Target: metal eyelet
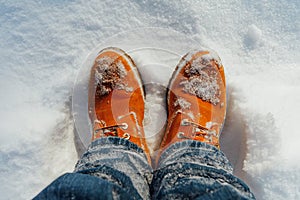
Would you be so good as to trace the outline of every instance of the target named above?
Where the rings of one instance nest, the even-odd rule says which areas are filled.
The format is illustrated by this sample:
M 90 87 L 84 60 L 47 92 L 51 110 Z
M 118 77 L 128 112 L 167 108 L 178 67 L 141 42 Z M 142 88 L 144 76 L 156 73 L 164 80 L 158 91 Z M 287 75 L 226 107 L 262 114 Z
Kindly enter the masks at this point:
M 124 133 L 123 136 L 124 139 L 129 140 L 130 138 L 130 134 L 128 133 Z
M 124 130 L 127 130 L 128 128 L 128 124 L 126 123 L 122 123 L 120 127 Z
M 184 135 L 184 132 L 178 132 L 177 135 L 177 137 L 181 139 L 186 138 Z

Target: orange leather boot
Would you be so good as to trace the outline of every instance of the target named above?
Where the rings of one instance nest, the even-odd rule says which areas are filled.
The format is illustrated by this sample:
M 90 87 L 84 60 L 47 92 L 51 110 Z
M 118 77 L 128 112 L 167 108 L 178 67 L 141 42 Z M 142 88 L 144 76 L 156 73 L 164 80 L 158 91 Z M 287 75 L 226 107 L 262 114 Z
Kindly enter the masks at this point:
M 88 101 L 89 115 L 93 128 L 93 134 L 92 141 L 101 137 L 119 137 L 130 141 L 142 148 L 150 161 L 149 150 L 146 141 L 143 127 L 144 111 L 145 98 L 144 94 L 143 85 L 137 68 L 133 60 L 123 50 L 116 48 L 110 47 L 102 50 L 98 55 L 91 70 L 89 86 L 89 99 Z
M 226 112 L 226 89 L 224 69 L 219 58 L 215 53 L 207 51 L 192 51 L 183 57 L 177 66 L 170 80 L 167 94 L 168 118 L 167 128 L 160 147 L 160 152 L 161 152 L 173 143 L 189 139 L 200 141 L 213 145 L 219 148 L 219 140 L 220 132 L 223 126 Z

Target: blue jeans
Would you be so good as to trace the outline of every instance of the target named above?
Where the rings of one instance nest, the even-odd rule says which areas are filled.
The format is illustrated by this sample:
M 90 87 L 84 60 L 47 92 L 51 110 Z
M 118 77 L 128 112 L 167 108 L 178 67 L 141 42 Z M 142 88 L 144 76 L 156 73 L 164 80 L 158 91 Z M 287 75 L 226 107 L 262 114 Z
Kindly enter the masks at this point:
M 34 199 L 256 199 L 253 195 L 246 184 L 232 174 L 233 168 L 223 153 L 213 146 L 203 143 L 197 141 L 189 140 L 173 144 L 161 154 L 157 169 L 153 171 L 147 160 L 143 150 L 136 145 L 127 140 L 114 137 L 108 137 L 99 139 L 93 142 L 76 165 L 74 173 L 67 173 L 61 176 L 53 182 L 37 195 Z

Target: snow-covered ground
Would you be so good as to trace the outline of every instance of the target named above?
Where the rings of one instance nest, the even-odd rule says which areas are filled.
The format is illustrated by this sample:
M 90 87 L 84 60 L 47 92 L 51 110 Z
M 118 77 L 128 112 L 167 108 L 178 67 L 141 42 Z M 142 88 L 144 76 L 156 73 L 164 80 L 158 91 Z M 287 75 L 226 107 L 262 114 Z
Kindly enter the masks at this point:
M 0 199 L 27 199 L 31 198 L 58 176 L 65 172 L 72 171 L 77 159 L 76 147 L 74 140 L 71 99 L 73 85 L 77 73 L 90 51 L 116 33 L 143 27 L 162 27 L 177 31 L 194 40 L 217 51 L 226 69 L 229 94 L 228 115 L 222 137 L 221 146 L 235 167 L 235 173 L 249 184 L 258 199 L 300 199 L 300 152 L 298 124 L 300 119 L 300 21 L 300 1 L 294 0 L 259 1 L 253 0 L 192 1 L 188 0 L 174 1 L 163 0 L 157 1 L 124 0 L 120 1 L 45 0 L 13 1 L 0 0 L 0 169 Z

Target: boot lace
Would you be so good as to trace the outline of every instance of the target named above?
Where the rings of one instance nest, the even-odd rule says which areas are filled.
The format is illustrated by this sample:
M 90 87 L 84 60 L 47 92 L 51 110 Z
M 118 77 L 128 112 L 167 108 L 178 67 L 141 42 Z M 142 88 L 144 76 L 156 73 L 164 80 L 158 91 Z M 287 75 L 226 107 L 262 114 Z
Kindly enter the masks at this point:
M 94 133 L 95 135 L 99 133 L 98 132 L 102 131 L 101 132 L 100 136 L 107 136 L 105 137 L 112 136 L 117 137 L 118 135 L 117 128 L 122 128 L 120 129 L 126 130 L 128 128 L 128 124 L 126 123 L 119 124 L 108 126 L 105 125 L 105 122 L 97 120 L 95 120 L 94 123 L 97 123 L 102 125 L 103 127 L 100 128 L 95 130 Z M 123 138 L 127 140 L 131 139 L 130 138 L 130 134 L 128 133 L 124 133 L 122 137 Z
M 94 132 L 95 135 L 99 133 L 97 132 L 100 132 L 100 137 L 102 136 L 106 136 L 106 137 L 110 136 L 119 137 L 117 129 L 120 128 L 123 130 L 127 130 L 128 128 L 128 124 L 126 123 L 118 124 L 107 126 L 105 122 L 101 120 L 95 120 L 94 123 L 97 123 L 104 127 L 102 127 L 97 129 Z M 128 114 L 120 116 L 117 118 L 120 120 L 131 115 L 132 115 L 135 122 L 134 124 L 136 125 L 136 129 L 139 135 L 141 135 L 141 131 L 139 125 L 138 127 L 138 122 L 137 117 L 135 112 L 129 112 Z M 129 133 L 126 132 L 120 137 L 128 140 L 132 137 L 131 136 Z
M 187 119 L 182 119 L 180 126 L 193 126 L 193 128 L 192 135 L 185 135 L 185 133 L 183 132 L 179 132 L 177 133 L 177 137 L 181 139 L 197 139 L 197 137 L 201 137 L 205 138 L 208 142 L 213 143 L 213 138 L 215 138 L 219 139 L 219 135 L 217 134 L 216 130 L 211 129 L 211 127 L 209 128 L 205 127 L 202 125 L 198 123 L 196 123 Z M 220 145 L 218 144 L 213 144 L 218 147 Z M 215 126 L 217 125 L 212 125 L 212 127 Z

